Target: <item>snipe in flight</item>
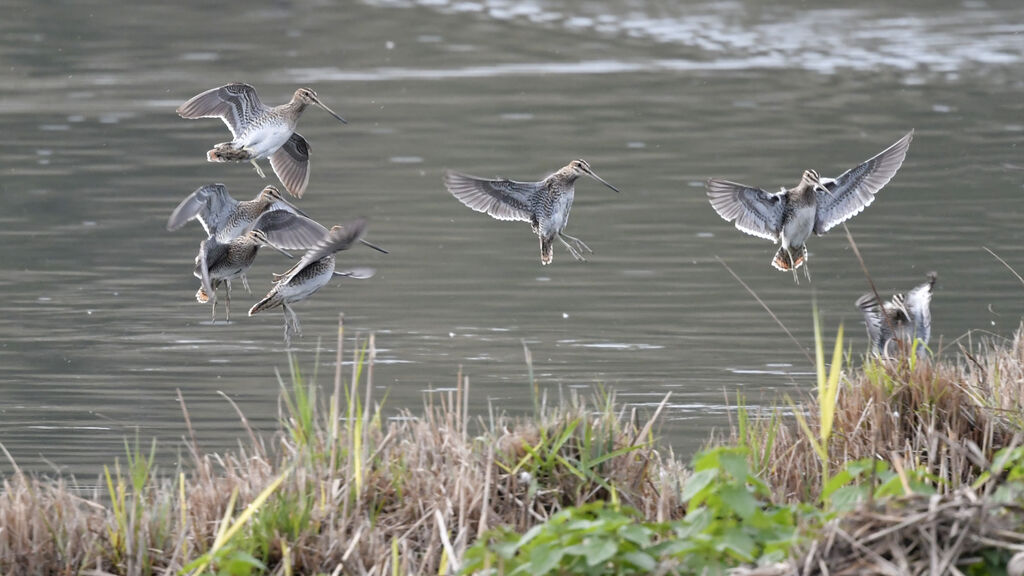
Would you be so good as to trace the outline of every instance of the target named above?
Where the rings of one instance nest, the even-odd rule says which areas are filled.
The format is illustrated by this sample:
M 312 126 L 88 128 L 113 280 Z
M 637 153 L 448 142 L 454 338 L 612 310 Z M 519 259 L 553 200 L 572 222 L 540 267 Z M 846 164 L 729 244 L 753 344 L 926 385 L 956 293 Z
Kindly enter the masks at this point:
M 927 281 L 915 287 L 905 295 L 901 293 L 895 294 L 889 302 L 879 302 L 874 293 L 866 293 L 858 299 L 855 304 L 864 316 L 867 332 L 874 353 L 883 356 L 892 356 L 902 351 L 908 352 L 916 348 L 916 353 L 920 356 L 926 355 L 926 347 L 930 338 L 931 324 L 930 304 L 937 275 L 934 271 L 927 274 Z
M 578 261 L 585 261 L 582 251 L 593 252 L 583 241 L 564 232 L 573 200 L 575 182 L 581 175 L 588 175 L 616 192 L 621 191 L 597 175 L 585 160 L 576 160 L 540 181 L 534 182 L 523 182 L 504 179 L 488 179 L 471 176 L 453 171 L 446 172 L 444 182 L 448 191 L 466 206 L 476 211 L 485 213 L 496 219 L 529 222 L 540 240 L 541 260 L 542 265 L 550 264 L 553 259 L 553 242 L 557 237 Z
M 309 249 L 321 240 L 328 231 L 325 227 L 308 217 L 305 213 L 286 201 L 275 186 L 267 186 L 252 200 L 240 202 L 232 198 L 223 184 L 209 184 L 199 188 L 180 202 L 168 219 L 167 229 L 171 231 L 177 230 L 193 219 L 199 220 L 209 236 L 215 236 L 218 242 L 224 244 L 253 229 L 261 229 L 273 245 L 288 250 Z M 383 253 L 388 251 L 360 238 L 361 243 Z
M 261 177 L 265 176 L 256 160 L 269 157 L 271 166 L 288 192 L 294 196 L 301 197 L 307 186 L 309 178 L 309 146 L 305 139 L 295 131 L 298 119 L 309 104 L 318 106 L 343 123 L 348 123 L 323 103 L 311 88 L 299 88 L 288 103 L 274 107 L 264 106 L 252 85 L 241 83 L 233 83 L 206 91 L 190 99 L 176 110 L 182 118 L 221 118 L 232 133 L 233 141 L 218 144 L 207 153 L 207 159 L 212 162 L 245 161 L 251 162 Z
M 365 233 L 366 221 L 361 219 L 342 226 L 333 226 L 316 246 L 306 252 L 297 263 L 284 273 L 274 275 L 274 285 L 265 297 L 250 308 L 249 316 L 278 307 L 283 309 L 285 319 L 284 336 L 286 344 L 290 345 L 291 335 L 296 334 L 301 335 L 301 327 L 298 317 L 290 305 L 307 299 L 324 286 L 335 276 L 339 276 L 357 279 L 371 278 L 375 272 L 372 268 L 363 268 L 340 271 L 336 270 L 335 252 L 347 249 Z
M 913 130 L 897 142 L 870 159 L 834 178 L 821 178 L 815 170 L 806 170 L 796 187 L 773 194 L 762 189 L 724 180 L 712 179 L 707 181 L 707 194 L 712 206 L 721 217 L 731 222 L 741 231 L 782 244 L 771 264 L 781 271 L 792 270 L 795 281 L 799 282 L 796 270 L 803 264 L 806 276 L 810 280 L 806 242 L 812 232 L 820 236 L 835 226 L 851 218 L 873 202 L 875 196 L 891 179 L 903 163 L 913 135 Z
M 218 241 L 214 235 L 201 242 L 199 252 L 196 257 L 194 275 L 201 280 L 201 286 L 196 295 L 197 301 L 201 303 L 212 301 L 212 321 L 216 320 L 216 291 L 221 284 L 225 284 L 227 289 L 226 312 L 226 320 L 230 322 L 231 281 L 236 278 L 244 279 L 247 271 L 252 265 L 261 246 L 268 245 L 290 258 L 290 254 L 270 243 L 265 233 L 258 229 L 253 229 L 225 244 Z

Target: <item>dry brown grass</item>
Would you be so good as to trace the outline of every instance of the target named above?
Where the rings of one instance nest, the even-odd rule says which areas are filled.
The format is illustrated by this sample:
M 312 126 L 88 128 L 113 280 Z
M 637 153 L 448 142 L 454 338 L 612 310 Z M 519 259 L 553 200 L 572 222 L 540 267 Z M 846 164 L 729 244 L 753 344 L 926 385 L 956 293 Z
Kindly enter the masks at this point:
M 1008 341 L 985 340 L 971 349 L 962 346 L 956 355 L 937 359 L 917 360 L 912 355 L 894 359 L 867 358 L 860 370 L 845 370 L 835 412 L 834 429 L 829 444 L 830 470 L 842 470 L 849 462 L 869 458 L 886 461 L 893 469 L 914 468 L 936 476 L 940 493 L 947 493 L 973 481 L 985 471 L 995 452 L 1009 445 L 1024 423 L 1024 326 Z M 748 436 L 765 438 L 774 421 L 777 432 L 761 475 L 774 489 L 779 501 L 814 500 L 821 493 L 821 465 L 804 432 L 794 425 L 778 425 L 788 420 L 781 409 L 761 412 Z M 792 408 L 805 414 L 815 435 L 819 427 L 817 398 L 809 395 Z M 726 442 L 740 441 L 737 429 Z
M 525 530 L 565 507 L 607 497 L 612 485 L 620 499 L 653 519 L 668 519 L 682 510 L 677 498 L 684 471 L 674 457 L 653 449 L 651 427 L 656 414 L 644 423 L 636 414 L 623 412 L 611 397 L 598 397 L 596 405 L 576 396 L 531 418 L 471 419 L 468 412 L 469 379 L 459 376 L 455 391 L 431 395 L 423 414 L 384 420 L 372 398 L 372 337 L 369 352 L 355 354 L 362 371 L 345 384 L 337 373 L 333 395 L 325 403 L 296 373 L 293 387 L 283 386 L 282 428 L 269 439 L 250 434 L 249 445 L 227 454 L 203 454 L 192 439 L 191 470 L 159 473 L 145 454 L 133 453 L 112 472 L 108 488 L 83 497 L 62 478 L 39 477 L 17 472 L 4 480 L 0 503 L 0 574 L 174 574 L 205 554 L 219 566 L 251 553 L 276 574 L 416 574 L 453 572 L 464 550 L 487 528 L 502 524 Z M 285 480 L 233 538 L 214 551 L 217 535 L 280 476 Z M 234 492 L 236 505 L 225 514 Z

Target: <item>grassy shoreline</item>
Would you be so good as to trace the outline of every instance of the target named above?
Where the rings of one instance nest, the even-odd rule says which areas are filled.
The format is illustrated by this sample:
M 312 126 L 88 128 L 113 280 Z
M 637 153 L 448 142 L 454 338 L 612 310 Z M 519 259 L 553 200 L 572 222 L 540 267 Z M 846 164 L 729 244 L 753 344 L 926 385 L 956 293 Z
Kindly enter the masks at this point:
M 530 375 L 535 409 L 530 418 L 497 414 L 474 418 L 467 411 L 471 380 L 460 374 L 452 391 L 430 397 L 422 412 L 385 420 L 373 392 L 374 338 L 352 352 L 354 369 L 323 387 L 306 381 L 293 359 L 290 379 L 281 381 L 284 416 L 276 433 L 261 437 L 248 428 L 249 442 L 222 454 L 201 453 L 193 437 L 189 469 L 158 471 L 144 446 L 128 447 L 125 458 L 107 469 L 102 490 L 84 498 L 63 479 L 15 473 L 4 479 L 0 502 L 0 572 L 7 574 L 448 574 L 466 568 L 480 573 L 625 574 L 658 573 L 835 574 L 856 560 L 859 574 L 958 566 L 961 573 L 1004 566 L 1015 551 L 1024 550 L 1024 448 L 1024 327 L 1009 342 L 985 344 L 936 361 L 868 360 L 861 368 L 842 371 L 841 335 L 827 375 L 819 354 L 819 392 L 775 410 L 751 413 L 741 406 L 729 433 L 714 439 L 689 467 L 655 442 L 660 407 L 646 414 L 624 408 L 611 393 L 586 398 L 574 393 L 551 405 Z M 339 325 L 338 367 L 342 356 L 343 328 Z

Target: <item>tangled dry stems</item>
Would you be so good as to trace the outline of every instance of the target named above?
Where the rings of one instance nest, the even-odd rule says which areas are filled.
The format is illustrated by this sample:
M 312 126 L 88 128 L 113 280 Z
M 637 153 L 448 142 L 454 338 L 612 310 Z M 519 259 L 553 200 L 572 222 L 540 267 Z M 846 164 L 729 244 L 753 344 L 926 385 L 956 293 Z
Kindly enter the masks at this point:
M 316 403 L 311 419 L 304 420 L 301 409 L 283 414 L 281 429 L 268 440 L 251 434 L 251 444 L 225 454 L 203 454 L 194 440 L 189 442 L 191 470 L 162 475 L 140 455 L 112 471 L 112 489 L 83 492 L 70 478 L 32 476 L 19 471 L 4 480 L 0 503 L 0 574 L 175 574 L 194 559 L 210 551 L 225 520 L 225 509 L 232 493 L 237 493 L 234 518 L 281 474 L 288 475 L 233 546 L 261 558 L 272 573 L 385 574 L 437 573 L 442 566 L 455 570 L 464 550 L 487 528 L 502 524 L 525 530 L 566 507 L 608 497 L 607 487 L 615 486 L 619 498 L 653 518 L 668 518 L 682 510 L 677 498 L 685 469 L 672 456 L 653 449 L 650 421 L 640 425 L 635 415 L 617 411 L 613 397 L 600 398 L 596 407 L 577 395 L 531 419 L 498 416 L 493 422 L 469 418 L 463 394 L 468 394 L 468 379 L 460 377 L 457 391 L 431 395 L 422 415 L 405 414 L 382 420 L 378 406 L 357 413 L 357 418 L 331 430 L 330 407 Z M 624 452 L 584 471 L 581 461 L 625 448 Z M 585 432 L 600 440 L 600 446 L 586 446 Z
M 1013 338 L 1002 343 L 986 339 L 973 350 L 962 348 L 957 356 L 938 359 L 866 358 L 862 369 L 845 371 L 836 406 L 833 431 L 829 448 L 830 470 L 842 470 L 849 462 L 874 457 L 901 466 L 924 470 L 939 479 L 938 490 L 948 493 L 978 478 L 996 451 L 1007 446 L 1024 427 L 1024 329 L 1018 329 Z M 815 451 L 804 433 L 797 426 L 777 425 L 775 438 L 760 474 L 774 489 L 779 502 L 815 500 L 822 489 L 821 466 Z M 772 425 L 786 420 L 782 410 L 774 409 L 760 412 L 750 436 L 766 438 Z M 818 434 L 818 401 L 810 394 L 792 407 L 806 414 L 812 431 Z M 725 442 L 742 442 L 735 429 Z

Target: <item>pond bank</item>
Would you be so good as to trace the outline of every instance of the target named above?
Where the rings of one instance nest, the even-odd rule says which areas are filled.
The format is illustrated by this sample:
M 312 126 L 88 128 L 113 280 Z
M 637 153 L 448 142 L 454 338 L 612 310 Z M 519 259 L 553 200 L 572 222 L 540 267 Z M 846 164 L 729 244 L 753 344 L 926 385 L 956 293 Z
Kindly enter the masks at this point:
M 355 372 L 324 383 L 307 381 L 293 358 L 290 381 L 282 381 L 280 429 L 269 437 L 248 430 L 249 441 L 230 453 L 204 454 L 193 438 L 187 445 L 189 466 L 178 470 L 157 470 L 146 447 L 136 442 L 102 479 L 103 489 L 84 496 L 71 479 L 14 474 L 5 479 L 0 500 L 0 572 L 35 574 L 159 574 L 216 570 L 230 574 L 399 574 L 452 573 L 466 564 L 500 574 L 541 558 L 541 545 L 561 551 L 544 558 L 553 573 L 573 573 L 577 557 L 595 573 L 696 573 L 703 569 L 812 574 L 862 561 L 859 573 L 872 573 L 937 561 L 947 567 L 969 558 L 981 567 L 1003 565 L 1024 541 L 1020 501 L 1024 464 L 1021 440 L 1024 399 L 1024 349 L 1020 329 L 1012 340 L 965 348 L 932 361 L 874 360 L 821 381 L 819 392 L 757 415 L 739 406 L 731 432 L 713 440 L 688 468 L 655 441 L 661 407 L 645 414 L 625 407 L 610 393 L 550 397 L 533 381 L 534 414 L 517 418 L 494 410 L 484 418 L 467 413 L 470 379 L 460 374 L 451 390 L 429 395 L 422 413 L 382 418 L 381 400 L 373 397 L 374 338 L 353 352 Z M 586 551 L 597 543 L 607 558 Z M 580 520 L 593 532 L 577 534 Z

